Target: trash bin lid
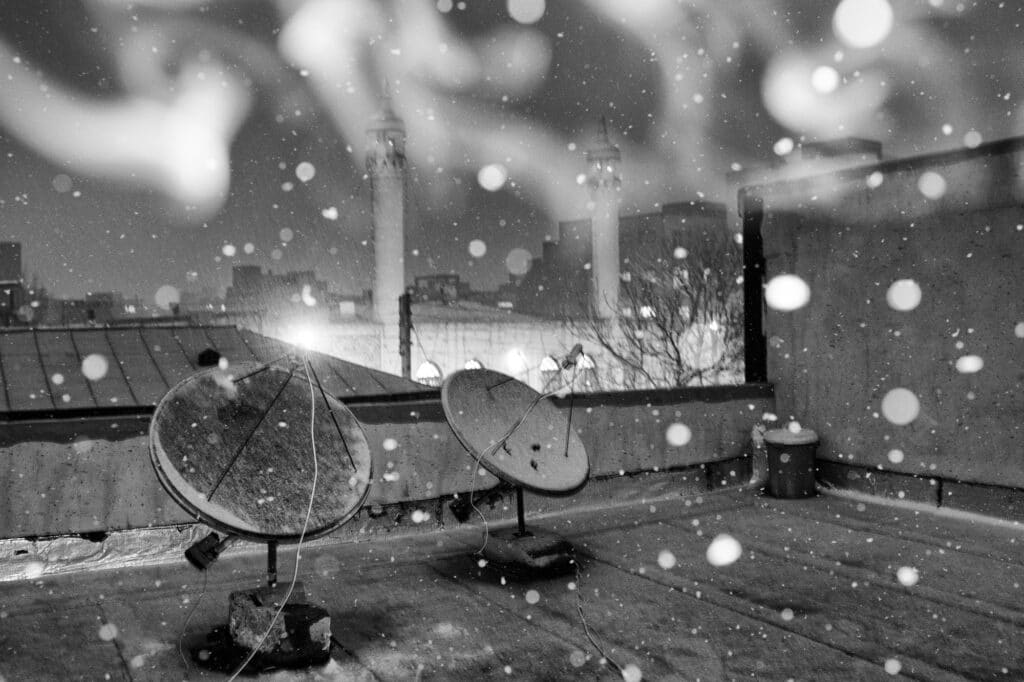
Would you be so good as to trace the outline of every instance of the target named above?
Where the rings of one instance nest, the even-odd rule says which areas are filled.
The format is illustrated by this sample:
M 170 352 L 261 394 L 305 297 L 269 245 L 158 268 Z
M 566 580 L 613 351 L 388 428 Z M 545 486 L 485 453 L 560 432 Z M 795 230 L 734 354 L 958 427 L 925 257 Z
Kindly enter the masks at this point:
M 788 429 L 775 429 L 767 431 L 764 435 L 764 439 L 769 443 L 776 445 L 802 445 L 816 443 L 818 442 L 818 436 L 813 430 L 804 428 L 796 432 L 792 431 Z

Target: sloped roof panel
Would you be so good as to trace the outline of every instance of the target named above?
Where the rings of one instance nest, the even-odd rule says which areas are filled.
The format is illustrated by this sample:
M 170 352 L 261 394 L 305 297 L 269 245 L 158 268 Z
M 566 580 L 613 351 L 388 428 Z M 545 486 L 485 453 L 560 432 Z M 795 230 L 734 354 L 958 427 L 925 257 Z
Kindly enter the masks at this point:
M 266 363 L 308 357 L 316 377 L 327 393 L 339 398 L 418 392 L 432 390 L 418 383 L 317 352 L 308 352 L 275 339 L 231 327 L 206 327 L 173 325 L 153 326 L 39 329 L 0 329 L 0 413 L 21 412 L 58 412 L 70 410 L 118 408 L 147 408 L 156 404 L 169 388 L 198 370 L 197 354 L 210 347 L 232 362 L 254 361 Z M 101 379 L 90 380 L 83 374 L 82 361 L 91 354 L 101 355 L 107 362 L 107 371 Z
M 198 368 L 198 357 L 201 352 L 214 347 L 212 340 L 207 336 L 205 327 L 174 327 L 169 329 L 171 333 L 180 346 L 189 362 Z
M 106 330 L 100 329 L 76 329 L 71 332 L 72 340 L 84 362 L 91 355 L 98 355 L 107 362 L 106 371 L 101 377 L 94 380 L 90 379 L 89 383 L 98 406 L 136 406 L 140 405 L 130 389 L 124 373 L 107 338 Z
M 18 331 L 0 336 L 0 362 L 2 360 L 9 410 L 29 410 L 52 409 L 54 404 L 51 398 L 48 381 L 45 374 L 32 331 Z
M 426 386 L 402 377 L 396 376 L 318 352 L 307 352 L 317 376 L 326 390 L 342 400 L 348 396 L 383 395 L 397 393 L 411 393 L 432 390 Z M 259 355 L 259 360 L 267 362 L 288 354 L 302 355 L 302 349 L 246 330 L 238 330 L 245 342 Z
M 259 360 L 245 343 L 238 329 L 231 327 L 209 327 L 204 329 L 212 345 L 211 347 L 215 349 L 232 364 L 236 363 Z
M 82 360 L 72 340 L 70 330 L 39 330 L 34 333 L 39 352 L 40 363 L 50 382 L 55 407 L 64 408 L 88 408 L 95 407 L 96 403 L 91 386 L 82 373 L 81 365 Z
M 141 405 L 156 404 L 170 387 L 159 370 L 155 361 L 138 328 L 110 329 L 105 335 L 113 351 L 113 355 L 119 364 L 126 380 L 137 403 Z
M 173 386 L 196 371 L 197 365 L 194 358 L 190 359 L 170 329 L 165 327 L 142 327 L 140 331 L 141 336 L 149 351 L 155 361 L 160 372 L 169 386 Z

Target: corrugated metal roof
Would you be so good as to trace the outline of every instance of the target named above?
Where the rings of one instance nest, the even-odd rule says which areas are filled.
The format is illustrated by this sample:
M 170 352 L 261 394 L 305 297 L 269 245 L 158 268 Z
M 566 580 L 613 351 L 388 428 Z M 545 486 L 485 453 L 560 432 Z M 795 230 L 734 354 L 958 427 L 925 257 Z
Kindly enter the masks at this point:
M 0 415 L 9 417 L 22 413 L 79 413 L 84 410 L 143 409 L 153 407 L 169 388 L 199 369 L 198 354 L 211 348 L 233 363 L 250 361 L 269 362 L 291 355 L 302 356 L 303 350 L 277 340 L 230 326 L 139 325 L 135 326 L 37 329 L 0 328 Z M 412 393 L 433 390 L 428 387 L 406 379 L 319 353 L 309 352 L 309 357 L 315 372 L 327 392 L 340 398 Z M 89 379 L 83 371 L 83 362 L 90 355 L 100 356 L 99 365 L 106 361 L 106 371 L 101 378 Z

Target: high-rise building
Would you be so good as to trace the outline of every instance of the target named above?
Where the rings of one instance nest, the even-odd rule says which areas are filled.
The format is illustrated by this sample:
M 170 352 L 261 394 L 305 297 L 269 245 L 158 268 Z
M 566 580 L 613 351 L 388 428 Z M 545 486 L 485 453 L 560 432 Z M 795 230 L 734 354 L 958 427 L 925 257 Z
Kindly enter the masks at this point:
M 22 277 L 21 246 L 20 242 L 0 242 L 0 326 L 7 326 L 20 323 L 18 312 L 24 303 L 25 295 L 25 289 Z
M 0 242 L 0 282 L 16 282 L 22 280 L 22 246 L 20 242 L 5 242 Z
M 591 192 L 592 206 L 591 214 L 592 246 L 591 268 L 592 284 L 592 307 L 597 316 L 604 319 L 615 317 L 618 313 L 620 273 L 619 224 L 619 199 L 621 180 L 619 171 L 620 151 L 609 139 L 606 121 L 602 118 L 601 132 L 596 144 L 586 151 L 586 160 L 588 165 L 587 182 Z
M 387 325 L 397 325 L 399 317 L 399 298 L 405 291 L 404 227 L 405 195 L 405 126 L 392 109 L 390 95 L 385 91 L 379 112 L 371 119 L 367 129 L 366 168 L 370 177 L 375 260 L 373 305 L 375 320 Z

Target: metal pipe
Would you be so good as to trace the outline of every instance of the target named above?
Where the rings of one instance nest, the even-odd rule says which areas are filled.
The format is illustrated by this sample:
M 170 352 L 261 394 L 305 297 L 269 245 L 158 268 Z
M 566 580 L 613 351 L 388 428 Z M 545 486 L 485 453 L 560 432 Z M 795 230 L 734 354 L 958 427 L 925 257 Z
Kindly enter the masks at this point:
M 517 500 L 517 510 L 518 532 L 519 536 L 525 536 L 527 533 L 525 522 L 524 501 L 524 491 L 522 486 L 517 486 L 516 490 Z
M 277 585 L 277 553 L 278 541 L 268 541 L 267 566 L 267 577 L 268 587 L 273 588 Z

